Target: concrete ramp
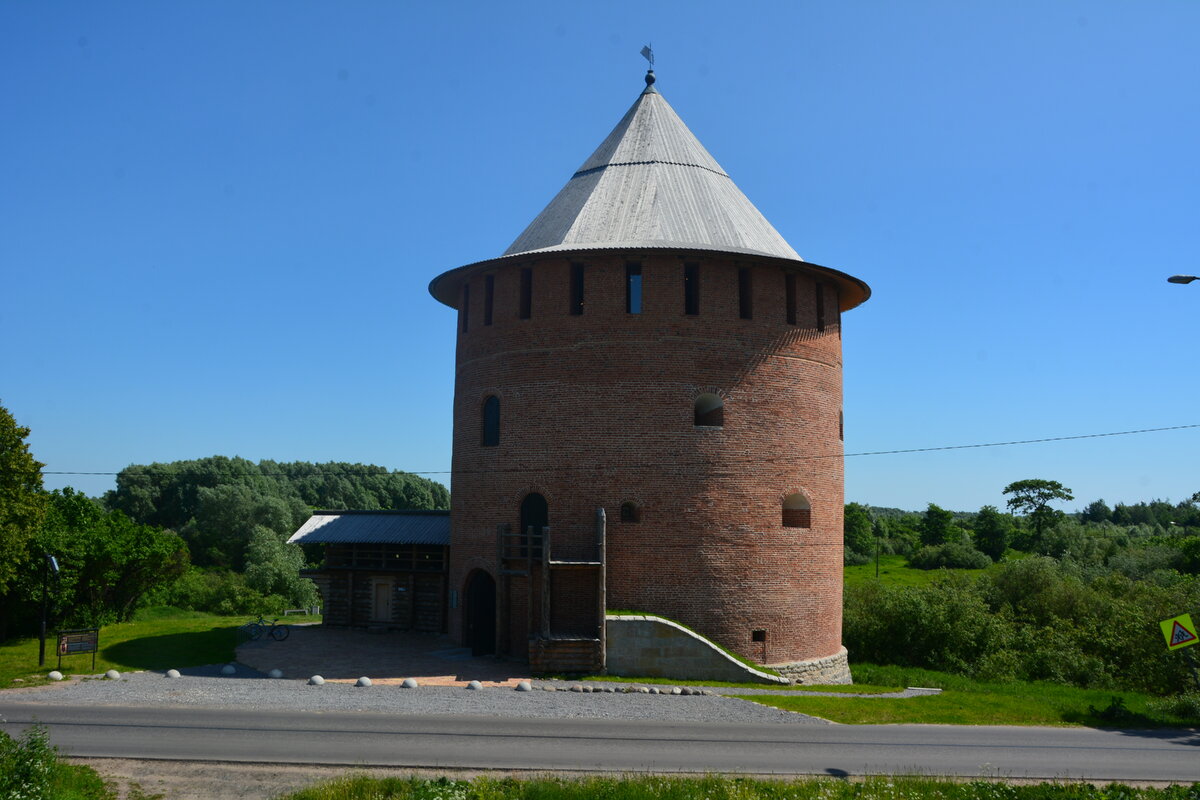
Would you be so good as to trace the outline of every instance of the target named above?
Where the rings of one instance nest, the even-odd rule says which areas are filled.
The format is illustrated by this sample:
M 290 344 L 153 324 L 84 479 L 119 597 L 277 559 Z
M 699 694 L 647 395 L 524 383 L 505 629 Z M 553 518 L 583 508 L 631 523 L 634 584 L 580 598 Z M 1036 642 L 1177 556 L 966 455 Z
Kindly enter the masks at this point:
M 707 680 L 733 682 L 755 682 L 767 684 L 789 684 L 787 679 L 751 667 L 734 658 L 708 639 L 670 620 L 652 615 L 607 615 L 606 620 L 606 664 L 608 673 L 617 676 L 670 678 L 682 680 Z

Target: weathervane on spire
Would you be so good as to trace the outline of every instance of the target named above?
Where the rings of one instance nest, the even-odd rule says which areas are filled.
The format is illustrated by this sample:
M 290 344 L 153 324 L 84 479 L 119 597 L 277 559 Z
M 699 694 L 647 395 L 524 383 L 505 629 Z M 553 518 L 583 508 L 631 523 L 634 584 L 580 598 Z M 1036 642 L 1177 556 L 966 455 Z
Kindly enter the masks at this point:
M 648 87 L 655 83 L 655 78 L 653 69 L 654 65 L 654 57 L 652 45 L 648 44 L 641 49 L 640 53 L 648 62 L 650 66 L 646 75 L 645 80 Z

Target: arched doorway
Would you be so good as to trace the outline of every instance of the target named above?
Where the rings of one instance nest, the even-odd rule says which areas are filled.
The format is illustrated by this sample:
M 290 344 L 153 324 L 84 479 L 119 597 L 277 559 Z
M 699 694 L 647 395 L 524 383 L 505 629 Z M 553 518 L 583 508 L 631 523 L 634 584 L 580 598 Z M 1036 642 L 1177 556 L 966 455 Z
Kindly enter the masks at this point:
M 494 654 L 496 650 L 496 585 L 494 579 L 487 573 L 481 570 L 475 570 L 468 580 L 465 593 L 464 626 L 464 644 L 471 648 L 473 656 Z
M 540 558 L 543 533 L 543 529 L 548 526 L 548 503 L 544 496 L 538 493 L 531 493 L 523 499 L 520 508 L 520 531 L 521 553 L 522 557 Z M 530 528 L 534 529 L 530 537 Z

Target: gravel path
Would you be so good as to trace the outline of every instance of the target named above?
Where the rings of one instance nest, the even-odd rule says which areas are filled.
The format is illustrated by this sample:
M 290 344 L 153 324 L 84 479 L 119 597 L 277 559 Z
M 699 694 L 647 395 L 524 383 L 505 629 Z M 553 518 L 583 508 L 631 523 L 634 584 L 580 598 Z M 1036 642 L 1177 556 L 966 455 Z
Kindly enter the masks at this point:
M 356 686 L 330 682 L 315 687 L 302 680 L 267 678 L 239 664 L 233 676 L 221 676 L 220 665 L 183 670 L 180 678 L 172 679 L 159 672 L 126 673 L 118 680 L 86 678 L 39 687 L 5 692 L 6 701 L 24 703 L 161 706 L 320 711 L 357 711 L 427 715 L 467 715 L 559 719 L 583 718 L 699 722 L 806 724 L 830 724 L 823 720 L 721 695 L 628 694 L 621 692 L 575 692 L 568 689 L 573 683 L 534 681 L 534 691 L 522 692 L 509 688 L 421 687 L 407 690 L 397 685 Z M 603 684 L 618 691 L 627 684 Z M 543 689 L 554 685 L 556 692 Z

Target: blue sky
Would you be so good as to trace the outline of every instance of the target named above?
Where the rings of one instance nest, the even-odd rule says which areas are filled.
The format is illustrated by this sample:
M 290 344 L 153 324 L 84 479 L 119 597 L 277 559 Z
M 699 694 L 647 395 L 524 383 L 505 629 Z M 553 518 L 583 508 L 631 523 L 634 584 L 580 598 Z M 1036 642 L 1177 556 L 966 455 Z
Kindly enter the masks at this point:
M 418 472 L 449 470 L 455 314 L 428 296 L 427 281 L 444 270 L 502 253 L 606 135 L 643 88 L 642 44 L 654 43 L 658 88 L 738 185 L 803 257 L 867 280 L 875 296 L 844 318 L 847 453 L 1043 438 L 1197 424 L 1200 285 L 1168 285 L 1170 273 L 1199 273 L 1200 5 L 1194 2 L 516 3 L 6 2 L 0 7 L 0 401 L 31 431 L 30 446 L 49 471 L 114 472 L 129 464 L 231 454 L 254 459 L 369 462 Z M 1200 428 L 1077 441 L 846 459 L 846 499 L 916 509 L 931 501 L 962 511 L 1002 502 L 1001 488 L 1012 480 L 1043 476 L 1073 487 L 1078 501 L 1183 500 L 1199 489 Z M 95 495 L 112 486 L 111 476 L 47 475 L 47 487 L 73 485 Z

